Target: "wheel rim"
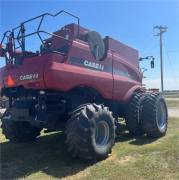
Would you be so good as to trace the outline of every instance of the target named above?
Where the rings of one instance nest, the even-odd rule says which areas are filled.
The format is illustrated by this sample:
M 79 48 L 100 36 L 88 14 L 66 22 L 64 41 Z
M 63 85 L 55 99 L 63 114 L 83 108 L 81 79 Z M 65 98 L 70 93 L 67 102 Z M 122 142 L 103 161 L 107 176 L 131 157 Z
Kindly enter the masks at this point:
M 101 121 L 97 123 L 95 130 L 95 137 L 96 145 L 99 147 L 104 147 L 107 143 L 108 145 L 109 139 L 109 133 L 110 135 L 109 131 L 109 127 L 108 125 L 105 121 Z
M 157 123 L 159 128 L 162 129 L 165 127 L 166 123 L 167 115 L 166 114 L 166 110 L 164 102 L 160 102 L 157 108 Z

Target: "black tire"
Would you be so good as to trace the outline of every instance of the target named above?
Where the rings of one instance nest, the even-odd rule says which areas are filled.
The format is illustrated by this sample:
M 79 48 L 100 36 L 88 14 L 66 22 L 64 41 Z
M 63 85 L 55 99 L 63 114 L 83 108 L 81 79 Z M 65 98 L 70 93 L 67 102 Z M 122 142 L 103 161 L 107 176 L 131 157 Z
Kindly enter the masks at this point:
M 14 121 L 12 118 L 10 110 L 6 110 L 2 118 L 2 125 L 1 123 L 2 133 L 5 135 L 6 139 L 9 139 L 11 143 L 12 142 L 18 143 L 22 142 L 25 142 L 34 141 L 40 134 L 41 129 L 36 127 L 34 127 L 27 122 L 19 121 Z
M 135 93 L 132 98 L 128 106 L 125 120 L 126 124 L 130 134 L 133 135 L 141 135 L 143 133 L 140 126 L 141 120 L 141 108 L 142 102 L 144 98 L 145 94 L 143 93 Z
M 166 134 L 168 123 L 168 115 L 167 106 L 164 97 L 159 93 L 150 93 L 152 94 L 148 94 L 143 101 L 142 114 L 142 121 L 141 126 L 143 130 L 148 136 L 156 138 L 163 136 Z
M 81 106 L 80 106 L 74 110 L 71 114 L 71 118 L 67 121 L 66 136 L 67 137 L 66 142 L 68 147 L 68 151 L 72 154 L 73 157 L 80 157 L 81 159 L 88 160 L 101 160 L 106 158 L 110 154 L 112 150 L 112 146 L 114 145 L 115 137 L 115 126 L 114 119 L 111 112 L 107 108 L 102 105 L 90 104 L 86 104 Z M 104 128 L 105 129 L 100 129 L 100 128 Z M 97 131 L 98 129 L 99 133 Z

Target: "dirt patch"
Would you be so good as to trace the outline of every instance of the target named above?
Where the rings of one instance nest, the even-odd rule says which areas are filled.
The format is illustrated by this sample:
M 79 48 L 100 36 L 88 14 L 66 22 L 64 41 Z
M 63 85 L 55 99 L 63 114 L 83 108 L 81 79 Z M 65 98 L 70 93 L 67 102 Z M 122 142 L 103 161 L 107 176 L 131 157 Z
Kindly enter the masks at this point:
M 137 160 L 139 158 L 143 156 L 140 154 L 135 154 L 131 155 L 125 156 L 119 159 L 118 162 L 119 163 L 121 164 L 129 162 L 133 162 Z
M 137 160 L 139 158 L 143 156 L 140 154 L 135 154 L 122 157 L 119 159 L 116 154 L 114 154 L 110 156 L 106 161 L 114 161 L 115 163 L 124 164 L 129 162 L 133 162 Z

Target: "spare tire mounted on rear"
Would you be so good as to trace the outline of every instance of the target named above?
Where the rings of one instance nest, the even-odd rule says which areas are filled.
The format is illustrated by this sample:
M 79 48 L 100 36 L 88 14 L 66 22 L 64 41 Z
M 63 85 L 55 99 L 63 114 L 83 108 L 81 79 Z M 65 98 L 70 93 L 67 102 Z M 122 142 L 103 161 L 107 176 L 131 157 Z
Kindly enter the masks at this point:
M 90 50 L 92 54 L 96 60 L 102 60 L 102 59 L 105 55 L 105 45 L 103 39 L 100 34 L 94 31 L 90 31 L 86 34 L 86 38 L 85 38 L 87 41 L 89 45 L 90 49 Z

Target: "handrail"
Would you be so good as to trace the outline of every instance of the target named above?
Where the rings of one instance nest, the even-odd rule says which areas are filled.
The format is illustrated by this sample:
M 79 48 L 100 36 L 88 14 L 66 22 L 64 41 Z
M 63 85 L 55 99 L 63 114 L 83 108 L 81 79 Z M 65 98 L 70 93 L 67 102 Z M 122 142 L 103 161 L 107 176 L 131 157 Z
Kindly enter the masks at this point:
M 38 33 L 43 33 L 53 36 L 58 37 L 56 38 L 60 38 L 66 40 L 68 40 L 62 36 L 57 35 L 53 33 L 50 33 L 46 31 L 40 30 L 42 31 L 38 31 Z M 34 33 L 30 33 L 24 36 L 18 36 L 20 37 L 14 39 L 18 40 L 21 39 L 23 37 L 27 37 L 32 35 L 37 34 L 37 32 L 32 32 Z M 71 40 L 69 39 L 69 41 L 73 41 Z M 43 40 L 42 41 L 43 43 Z
M 77 37 L 79 37 L 80 29 L 80 18 L 64 10 L 61 10 L 55 14 L 47 13 L 42 14 L 33 18 L 27 20 L 21 23 L 20 24 L 20 25 L 14 28 L 13 27 L 11 31 L 6 31 L 4 34 L 3 39 L 2 37 L 1 44 L 2 44 L 5 38 L 6 37 L 10 37 L 6 35 L 8 34 L 6 33 L 10 33 L 10 34 L 13 39 L 14 40 L 18 40 L 16 41 L 20 46 L 23 52 L 24 50 L 25 52 L 25 37 L 31 36 L 32 35 L 37 34 L 42 43 L 43 44 L 44 44 L 43 39 L 40 34 L 40 33 L 44 33 L 55 36 L 55 37 L 60 38 L 66 38 L 56 35 L 56 34 L 41 30 L 40 29 L 45 16 L 55 17 L 61 14 L 66 14 L 76 19 L 77 20 L 78 28 L 77 33 Z M 34 20 L 38 19 L 41 18 L 38 26 L 36 31 L 34 32 L 28 33 L 30 34 L 25 34 L 25 24 Z M 17 30 L 19 29 L 19 31 L 17 33 L 16 37 L 14 37 L 15 31 Z M 13 43 L 14 49 L 18 49 L 15 46 L 15 42 Z
M 80 22 L 80 18 L 77 16 L 73 15 L 73 14 L 63 10 L 60 11 L 55 14 L 47 13 L 45 13 L 36 17 L 30 19 L 23 22 L 18 26 L 12 29 L 12 31 L 14 31 L 19 28 L 21 27 L 21 25 L 29 22 L 39 18 L 41 17 L 41 20 L 37 29 L 38 31 L 40 28 L 44 17 L 47 16 L 55 17 L 59 15 L 60 14 L 64 13 L 77 19 L 78 27 L 78 37 L 79 35 L 79 30 Z
M 11 33 L 11 31 L 7 30 L 9 31 L 6 31 L 3 35 L 3 37 L 0 44 L 2 44 L 4 40 L 5 37 L 7 37 L 7 33 Z

